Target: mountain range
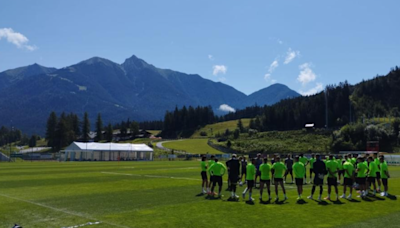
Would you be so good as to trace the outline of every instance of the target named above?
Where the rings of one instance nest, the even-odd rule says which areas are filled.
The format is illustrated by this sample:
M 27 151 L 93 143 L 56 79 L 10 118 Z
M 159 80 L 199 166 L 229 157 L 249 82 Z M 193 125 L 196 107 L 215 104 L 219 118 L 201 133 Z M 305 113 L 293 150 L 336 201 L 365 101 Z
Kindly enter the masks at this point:
M 84 112 L 88 112 L 93 127 L 97 113 L 101 113 L 104 123 L 113 123 L 129 118 L 136 121 L 155 120 L 161 120 L 167 110 L 172 110 L 177 106 L 211 106 L 216 113 L 223 114 L 219 107 L 224 104 L 228 105 L 234 108 L 242 108 L 256 104 L 261 105 L 271 105 L 283 99 L 300 96 L 298 93 L 281 84 L 275 84 L 254 93 L 248 96 L 232 87 L 220 82 L 214 82 L 195 74 L 187 74 L 167 69 L 160 69 L 133 55 L 120 65 L 104 58 L 94 57 L 70 66 L 59 69 L 46 67 L 36 64 L 5 71 L 0 74 L 0 125 L 8 126 L 12 125 L 27 133 L 44 134 L 47 117 L 53 110 L 57 113 L 66 112 L 72 112 L 82 116 Z

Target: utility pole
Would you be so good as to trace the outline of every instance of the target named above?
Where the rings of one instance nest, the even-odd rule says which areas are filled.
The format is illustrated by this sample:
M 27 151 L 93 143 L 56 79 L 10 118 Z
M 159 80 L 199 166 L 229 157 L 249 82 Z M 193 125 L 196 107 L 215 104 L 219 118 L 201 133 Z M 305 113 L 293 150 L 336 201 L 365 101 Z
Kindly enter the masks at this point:
M 325 122 L 326 120 L 325 128 L 328 128 L 328 90 L 326 86 L 324 94 L 325 96 L 325 107 L 326 105 L 325 109 L 326 107 L 325 113 L 326 111 L 326 118 Z

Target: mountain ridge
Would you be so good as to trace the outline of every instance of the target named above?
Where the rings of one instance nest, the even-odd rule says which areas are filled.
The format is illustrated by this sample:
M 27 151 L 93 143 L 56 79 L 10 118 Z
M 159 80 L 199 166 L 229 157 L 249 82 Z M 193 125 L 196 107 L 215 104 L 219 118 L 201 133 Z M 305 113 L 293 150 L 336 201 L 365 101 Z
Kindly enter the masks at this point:
M 43 133 L 46 120 L 51 111 L 59 112 L 73 112 L 81 116 L 87 111 L 90 115 L 90 119 L 93 125 L 96 113 L 102 113 L 104 123 L 120 121 L 122 119 L 131 118 L 138 121 L 162 119 L 167 110 L 172 110 L 176 107 L 189 106 L 210 106 L 218 113 L 219 105 L 226 104 L 235 108 L 242 108 L 253 102 L 248 100 L 251 95 L 248 96 L 229 85 L 203 78 L 197 74 L 188 74 L 168 69 L 160 69 L 133 55 L 120 64 L 101 57 L 93 57 L 60 69 L 44 67 L 36 64 L 10 70 L 13 74 L 1 72 L 0 82 L 5 77 L 9 83 L 4 83 L 0 90 L 0 109 L 4 111 L 0 112 L 0 125 L 8 125 L 11 118 L 14 124 L 25 132 L 34 133 Z M 263 90 L 258 92 L 256 104 L 262 105 L 274 103 L 279 98 L 273 97 L 274 100 L 268 100 L 268 93 Z M 33 78 L 34 68 L 38 70 Z M 293 91 L 292 96 L 300 96 Z M 286 93 L 281 99 L 286 99 Z M 285 90 L 291 90 L 287 86 Z

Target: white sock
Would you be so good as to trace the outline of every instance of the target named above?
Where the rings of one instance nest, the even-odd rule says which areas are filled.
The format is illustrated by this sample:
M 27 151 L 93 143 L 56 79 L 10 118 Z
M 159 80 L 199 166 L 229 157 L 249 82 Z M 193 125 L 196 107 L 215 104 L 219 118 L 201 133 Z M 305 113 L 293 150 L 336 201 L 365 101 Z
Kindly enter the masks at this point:
M 244 190 L 243 194 L 246 194 L 248 190 L 248 188 L 244 188 L 246 189 Z

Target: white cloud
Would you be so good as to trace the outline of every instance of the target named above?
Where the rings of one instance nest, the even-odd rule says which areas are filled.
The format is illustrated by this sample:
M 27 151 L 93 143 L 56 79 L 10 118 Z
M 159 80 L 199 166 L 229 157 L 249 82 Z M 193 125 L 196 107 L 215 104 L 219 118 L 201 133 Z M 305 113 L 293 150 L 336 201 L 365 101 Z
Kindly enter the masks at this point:
M 209 60 L 213 61 L 214 60 L 214 56 L 210 54 L 209 53 L 208 58 Z
M 276 80 L 272 79 L 272 74 L 275 69 L 279 66 L 279 64 L 278 60 L 274 60 L 270 65 L 268 69 L 268 74 L 267 72 L 264 76 L 264 80 L 269 83 L 273 83 L 272 84 L 276 82 Z
M 279 62 L 276 60 L 274 60 L 269 67 L 269 68 L 268 72 L 271 73 L 279 66 Z
M 280 44 L 283 44 L 283 41 L 279 39 L 276 41 Z
M 220 111 L 229 112 L 235 112 L 236 110 L 230 106 L 226 104 L 221 104 L 223 105 L 220 105 L 219 109 Z
M 289 49 L 286 56 L 284 63 L 284 64 L 288 64 L 292 61 L 298 56 L 299 56 L 300 52 L 299 51 L 295 51 L 290 48 Z
M 301 70 L 299 76 L 298 74 L 297 80 L 302 83 L 303 86 L 309 83 L 310 82 L 315 81 L 316 77 L 317 77 L 315 73 L 313 72 L 311 68 L 311 64 L 309 63 L 305 63 L 299 66 L 300 70 Z
M 298 92 L 304 96 L 314 95 L 315 94 L 323 90 L 324 88 L 322 83 L 318 83 L 318 81 L 315 86 L 315 87 L 312 88 L 306 91 L 299 90 L 301 91 Z
M 0 28 L 0 40 L 3 38 L 5 38 L 8 42 L 13 44 L 17 46 L 19 48 L 23 48 L 27 50 L 32 51 L 37 49 L 37 47 L 33 45 L 28 45 L 29 39 L 22 34 L 17 32 L 12 31 L 14 30 L 10 28 Z
M 213 68 L 213 75 L 215 76 L 219 74 L 226 74 L 227 70 L 227 67 L 224 65 L 214 65 Z

